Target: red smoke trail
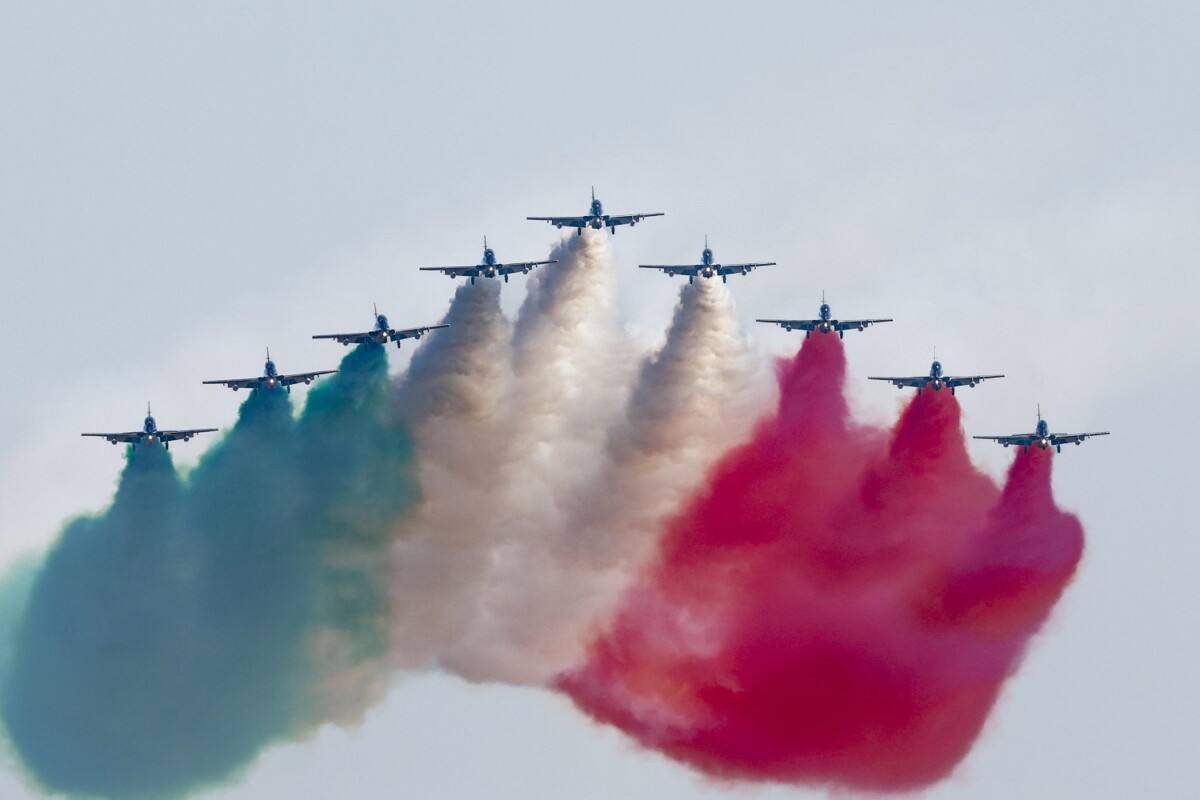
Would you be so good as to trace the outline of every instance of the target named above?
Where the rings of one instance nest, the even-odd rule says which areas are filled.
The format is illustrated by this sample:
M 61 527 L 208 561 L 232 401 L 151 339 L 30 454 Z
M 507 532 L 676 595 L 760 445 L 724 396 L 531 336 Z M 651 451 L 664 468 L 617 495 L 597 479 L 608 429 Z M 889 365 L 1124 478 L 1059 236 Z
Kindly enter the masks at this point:
M 1051 451 L 1019 453 L 1002 492 L 972 466 L 965 449 L 957 400 L 948 392 L 925 392 L 910 401 L 892 432 L 852 425 L 842 391 L 846 364 L 839 338 L 821 335 L 807 340 L 797 356 L 780 367 L 781 399 L 777 415 L 761 423 L 750 443 L 731 452 L 716 466 L 704 491 L 667 527 L 658 561 L 630 592 L 612 626 L 592 645 L 588 662 L 557 680 L 579 706 L 598 719 L 617 725 L 641 742 L 715 776 L 887 790 L 915 789 L 945 776 L 968 752 L 1008 675 L 1070 579 L 1082 553 L 1082 530 L 1075 518 L 1056 509 L 1050 490 Z

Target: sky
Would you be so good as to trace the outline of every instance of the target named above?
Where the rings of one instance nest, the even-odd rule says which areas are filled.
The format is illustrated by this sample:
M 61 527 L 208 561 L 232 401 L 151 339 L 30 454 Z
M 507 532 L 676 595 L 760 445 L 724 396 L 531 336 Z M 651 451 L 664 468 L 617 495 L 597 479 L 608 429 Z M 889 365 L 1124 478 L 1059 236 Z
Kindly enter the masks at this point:
M 615 236 L 624 327 L 647 350 L 662 338 L 678 285 L 634 266 L 695 259 L 706 234 L 719 259 L 780 262 L 731 284 L 744 328 L 763 356 L 792 354 L 800 340 L 752 320 L 814 312 L 823 291 L 840 315 L 895 317 L 895 324 L 849 343 L 851 405 L 862 419 L 885 422 L 896 416 L 900 394 L 863 376 L 924 372 L 935 348 L 949 372 L 1002 372 L 1008 376 L 963 397 L 968 434 L 1025 431 L 1039 404 L 1055 428 L 1113 431 L 1057 461 L 1055 496 L 1082 519 L 1089 538 L 1081 572 L 1005 693 L 971 756 L 928 797 L 1181 796 L 1200 781 L 1192 754 L 1200 734 L 1199 637 L 1193 621 L 1200 502 L 1192 486 L 1200 435 L 1192 410 L 1200 389 L 1200 332 L 1195 315 L 1200 207 L 1198 10 L 1192 4 L 1046 3 L 971 4 L 611 3 L 599 7 L 537 4 L 215 3 L 180 8 L 138 3 L 9 4 L 0 7 L 0 317 L 6 390 L 0 403 L 0 567 L 49 545 L 65 520 L 106 504 L 122 463 L 115 450 L 79 439 L 78 432 L 135 426 L 148 399 L 166 427 L 231 426 L 237 400 L 200 380 L 254 372 L 268 346 L 283 371 L 329 369 L 343 353 L 308 337 L 364 322 L 374 302 L 399 326 L 432 324 L 445 312 L 454 284 L 417 266 L 477 261 L 484 234 L 501 259 L 545 259 L 559 236 L 524 216 L 583 213 L 593 184 L 609 212 L 666 211 L 666 216 Z M 553 797 L 814 797 L 789 787 L 714 785 L 578 715 L 564 698 L 529 689 L 470 685 L 450 676 L 404 675 L 359 730 L 323 729 L 311 741 L 277 748 L 211 798 L 424 796 Z M 0 761 L 0 797 L 37 798 L 10 758 Z M 973 441 L 975 462 L 999 477 L 1011 453 Z M 515 311 L 524 291 L 520 278 L 504 288 L 504 307 Z M 183 464 L 196 463 L 202 443 L 173 451 Z

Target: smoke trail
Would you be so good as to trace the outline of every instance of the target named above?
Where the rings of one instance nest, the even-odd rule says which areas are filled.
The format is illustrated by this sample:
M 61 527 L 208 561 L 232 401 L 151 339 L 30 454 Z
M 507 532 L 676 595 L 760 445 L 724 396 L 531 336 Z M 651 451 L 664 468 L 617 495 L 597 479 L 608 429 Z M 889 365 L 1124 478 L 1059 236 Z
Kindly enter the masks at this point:
M 389 381 L 386 354 L 382 346 L 364 345 L 353 349 L 342 361 L 338 373 L 309 392 L 305 410 L 298 424 L 301 472 L 305 480 L 304 533 L 319 569 L 313 597 L 315 606 L 306 636 L 306 647 L 319 706 L 311 711 L 309 725 L 328 720 L 343 723 L 358 722 L 363 712 L 384 696 L 390 675 L 391 589 L 390 551 L 394 524 L 410 514 L 419 501 L 414 444 L 406 426 L 387 416 Z
M 507 473 L 506 402 L 511 380 L 511 326 L 500 309 L 500 284 L 492 280 L 459 286 L 443 322 L 451 326 L 426 340 L 418 349 L 393 401 L 398 414 L 409 423 L 420 452 L 419 479 L 423 503 L 398 529 L 393 559 L 394 648 L 397 665 L 413 668 L 428 666 L 437 660 L 449 644 L 463 637 L 479 604 L 479 589 L 489 563 L 493 522 L 504 504 Z
M 626 596 L 621 611 L 582 664 L 557 681 L 588 714 L 623 728 L 640 742 L 715 776 L 882 790 L 914 789 L 944 777 L 969 750 L 1008 675 L 1069 580 L 1081 554 L 1082 533 L 1076 520 L 1055 508 L 1049 489 L 1049 454 L 1019 455 L 1002 494 L 970 465 L 963 445 L 956 398 L 928 391 L 909 403 L 891 434 L 851 424 L 841 392 L 845 363 L 839 339 L 816 335 L 782 368 L 779 412 L 761 424 L 751 442 L 724 457 L 703 489 L 668 527 L 658 559 Z
M 538 565 L 548 543 L 561 536 L 564 515 L 561 506 L 579 479 L 593 469 L 607 421 L 619 413 L 626 380 L 620 378 L 626 347 L 616 322 L 615 265 L 606 238 L 587 233 L 563 243 L 553 255 L 561 262 L 534 275 L 514 326 L 499 311 L 499 283 L 485 281 L 460 287 L 445 319 L 451 326 L 445 335 L 422 344 L 398 393 L 396 404 L 413 429 L 421 450 L 422 509 L 396 533 L 396 653 L 400 665 L 417 666 L 436 662 L 477 681 L 494 679 L 535 683 L 546 676 L 541 602 L 556 602 L 544 589 L 559 578 Z M 593 421 L 588 427 L 575 424 L 584 417 Z
M 572 624 L 579 601 L 577 579 L 570 566 L 553 558 L 554 545 L 565 536 L 573 500 L 600 470 L 606 433 L 621 412 L 628 389 L 632 358 L 619 326 L 616 300 L 617 266 L 609 239 L 605 235 L 586 230 L 582 236 L 567 236 L 550 256 L 560 262 L 535 274 L 517 317 L 512 338 L 513 386 L 507 401 L 505 460 L 497 473 L 502 476 L 504 506 L 491 511 L 493 518 L 487 529 L 488 565 L 466 635 L 447 649 L 441 660 L 446 667 L 472 680 L 495 680 L 539 685 L 578 657 L 581 638 Z
M 42 558 L 31 554 L 17 559 L 0 578 L 0 697 L 7 679 L 15 650 L 17 632 L 21 624 L 28 601 L 42 564 Z
M 684 284 L 663 346 L 643 361 L 623 416 L 609 431 L 601 478 L 588 484 L 574 503 L 574 520 L 567 527 L 568 556 L 606 568 L 628 561 L 637 565 L 655 546 L 654 534 L 662 520 L 696 484 L 715 458 L 747 435 L 765 393 L 759 363 L 741 335 L 733 302 L 724 284 L 704 281 Z
M 16 647 L 0 701 L 7 730 L 26 766 L 49 788 L 78 794 L 144 797 L 148 786 L 158 785 L 193 742 L 166 722 L 193 702 L 199 687 L 198 663 L 208 655 L 191 646 L 189 631 L 177 618 L 178 601 L 165 605 L 163 597 L 195 599 L 197 555 L 182 521 L 182 487 L 165 450 L 146 447 L 131 451 L 112 507 L 101 516 L 79 519 L 69 525 L 42 567 L 16 638 Z M 134 765 L 125 754 L 130 729 L 154 729 L 159 756 Z M 132 756 L 152 756 L 147 747 Z
M 609 430 L 600 471 L 576 490 L 560 539 L 546 543 L 560 584 L 555 592 L 553 629 L 561 632 L 559 650 L 577 663 L 598 627 L 611 616 L 625 588 L 654 552 L 662 520 L 675 510 L 719 454 L 746 436 L 764 398 L 763 374 L 741 334 L 731 296 L 723 284 L 705 281 L 683 285 L 663 346 L 643 360 L 622 415 Z M 560 660 L 551 666 L 568 666 Z
M 186 482 L 180 481 L 165 450 L 148 446 L 131 447 L 114 503 L 107 512 L 71 523 L 47 558 L 32 591 L 0 702 L 6 727 L 23 762 L 47 789 L 90 796 L 129 798 L 179 796 L 232 775 L 272 742 L 303 734 L 325 719 L 352 719 L 372 697 L 387 641 L 385 556 L 392 524 L 413 503 L 412 454 L 404 431 L 384 422 L 379 414 L 388 377 L 381 347 L 354 350 L 343 362 L 343 372 L 314 389 L 300 423 L 294 422 L 288 394 L 260 391 L 244 402 L 234 429 L 205 456 Z
M 612 608 L 630 575 L 652 549 L 658 523 L 722 449 L 746 434 L 753 404 L 760 394 L 756 364 L 739 331 L 731 300 L 724 287 L 707 281 L 684 288 L 664 346 L 636 371 L 617 321 L 615 261 L 607 238 L 587 233 L 567 238 L 552 255 L 561 262 L 536 276 L 511 330 L 503 320 L 492 289 L 462 286 L 446 318 L 460 334 L 424 344 L 403 387 L 400 401 L 421 445 L 424 506 L 399 532 L 396 550 L 397 660 L 407 666 L 437 663 L 470 679 L 539 684 L 582 657 L 590 631 Z

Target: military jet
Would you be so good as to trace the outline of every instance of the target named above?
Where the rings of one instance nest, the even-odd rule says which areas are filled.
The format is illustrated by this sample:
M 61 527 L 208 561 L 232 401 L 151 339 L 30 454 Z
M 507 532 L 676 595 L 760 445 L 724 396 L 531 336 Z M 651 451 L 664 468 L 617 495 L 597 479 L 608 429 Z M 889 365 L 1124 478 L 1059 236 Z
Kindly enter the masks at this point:
M 445 324 L 407 329 L 391 329 L 387 316 L 379 313 L 376 306 L 374 310 L 375 320 L 375 326 L 373 330 L 364 332 L 314 335 L 312 339 L 332 339 L 344 345 L 369 343 L 382 344 L 389 342 L 395 342 L 397 347 L 401 347 L 401 340 L 410 338 L 419 340 L 424 334 L 432 330 L 449 327 Z
M 1079 445 L 1088 438 L 1095 436 L 1111 435 L 1107 432 L 1093 432 L 1073 434 L 1055 433 L 1050 432 L 1048 424 L 1041 416 L 1039 404 L 1038 411 L 1038 419 L 1034 432 L 1007 436 L 974 436 L 975 439 L 996 441 L 1007 448 L 1011 445 L 1023 447 L 1024 452 L 1028 452 L 1030 447 L 1035 445 L 1043 450 L 1053 446 L 1060 453 L 1063 444 L 1072 444 Z
M 889 381 L 899 388 L 917 388 L 919 395 L 926 387 L 938 392 L 943 388 L 949 388 L 953 395 L 958 387 L 973 387 L 985 380 L 1005 377 L 1001 374 L 965 376 L 948 376 L 944 374 L 942 364 L 935 357 L 928 375 L 908 377 L 883 377 L 869 376 L 870 380 Z
M 664 216 L 663 212 L 659 212 L 624 215 L 608 215 L 604 213 L 603 206 L 600 200 L 595 197 L 594 187 L 592 187 L 592 196 L 589 214 L 575 217 L 569 216 L 549 217 L 529 216 L 527 220 L 546 221 L 552 224 L 557 228 L 572 227 L 578 229 L 578 234 L 582 235 L 583 229 L 589 227 L 600 230 L 606 227 L 615 235 L 617 226 L 626 225 L 632 226 L 648 217 Z
M 103 438 L 113 445 L 120 443 L 127 443 L 135 446 L 143 444 L 152 444 L 161 442 L 165 448 L 169 450 L 169 442 L 177 440 L 187 441 L 199 434 L 218 431 L 216 428 L 176 430 L 159 430 L 152 414 L 148 402 L 147 411 L 142 430 L 137 431 L 108 433 L 82 433 L 81 436 Z
M 893 319 L 834 320 L 831 316 L 831 308 L 826 301 L 823 293 L 818 320 L 759 319 L 755 321 L 779 325 L 786 331 L 799 330 L 805 330 L 807 340 L 815 330 L 825 334 L 837 332 L 840 338 L 844 338 L 844 332 L 848 330 L 855 330 L 862 331 L 872 324 L 889 322 Z
M 696 277 L 712 278 L 719 276 L 723 282 L 727 282 L 727 276 L 734 274 L 747 274 L 755 268 L 772 265 L 777 262 L 761 262 L 723 265 L 714 263 L 713 251 L 709 248 L 706 236 L 700 264 L 690 265 L 638 265 L 644 269 L 655 269 L 665 272 L 668 276 L 687 275 L 691 284 Z
M 335 373 L 339 370 L 330 370 L 290 374 L 280 374 L 270 356 L 268 347 L 263 375 L 257 377 L 213 380 L 203 381 L 204 384 L 223 385 L 236 391 L 245 388 L 256 392 L 260 389 L 269 389 L 284 388 L 290 394 L 292 385 L 299 383 L 309 384 L 318 376 Z
M 504 263 L 497 262 L 494 250 L 487 245 L 486 237 L 484 237 L 484 247 L 482 264 L 470 266 L 452 266 L 420 267 L 424 271 L 437 271 L 445 274 L 452 278 L 468 277 L 473 285 L 478 277 L 492 278 L 501 277 L 507 282 L 510 275 L 518 272 L 526 274 L 535 267 L 548 264 L 557 263 L 557 260 Z

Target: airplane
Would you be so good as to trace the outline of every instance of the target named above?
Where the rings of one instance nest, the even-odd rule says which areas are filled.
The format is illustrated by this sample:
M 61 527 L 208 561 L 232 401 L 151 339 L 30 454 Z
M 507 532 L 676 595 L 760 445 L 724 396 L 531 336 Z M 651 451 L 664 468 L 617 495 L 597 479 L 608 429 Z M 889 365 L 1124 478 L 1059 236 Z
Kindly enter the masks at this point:
M 849 330 L 855 330 L 862 331 L 872 324 L 889 322 L 893 319 L 835 320 L 831 318 L 831 308 L 826 302 L 823 293 L 818 319 L 810 320 L 759 319 L 755 321 L 780 325 L 786 332 L 796 329 L 805 330 L 807 340 L 814 330 L 826 334 L 836 331 L 840 338 L 844 338 L 844 331 Z
M 270 389 L 282 387 L 290 394 L 292 384 L 301 383 L 310 384 L 317 376 L 335 373 L 339 370 L 330 370 L 291 374 L 279 374 L 275 364 L 271 359 L 268 347 L 266 361 L 263 375 L 258 377 L 202 381 L 206 384 L 223 385 L 236 391 L 243 388 L 248 388 L 257 393 L 259 388 Z
M 661 270 L 669 276 L 682 275 L 688 275 L 690 284 L 694 282 L 695 277 L 711 278 L 720 276 L 723 282 L 727 282 L 727 277 L 732 274 L 747 274 L 755 268 L 772 265 L 777 262 L 762 262 L 724 265 L 713 262 L 713 251 L 709 248 L 706 235 L 704 249 L 701 257 L 702 263 L 694 265 L 639 265 L 640 268 Z
M 138 431 L 109 433 L 81 433 L 85 437 L 96 437 L 103 438 L 113 445 L 120 443 L 127 443 L 132 445 L 162 443 L 165 449 L 169 449 L 169 442 L 177 440 L 188 441 L 196 435 L 209 432 L 216 432 L 218 428 L 175 430 L 159 430 L 148 403 L 147 411 L 142 430 Z
M 1005 377 L 1001 374 L 966 376 L 944 376 L 942 364 L 937 360 L 936 353 L 929 374 L 924 376 L 902 377 L 883 377 L 869 376 L 870 380 L 889 381 L 899 388 L 917 388 L 919 395 L 926 387 L 938 392 L 943 388 L 950 388 L 952 396 L 958 387 L 963 386 L 970 388 L 975 386 L 985 380 Z
M 518 272 L 526 274 L 535 267 L 542 265 L 557 263 L 557 260 L 506 263 L 497 263 L 494 250 L 487 245 L 486 237 L 484 237 L 484 250 L 482 264 L 471 266 L 455 266 L 421 267 L 421 271 L 437 271 L 442 272 L 452 278 L 468 277 L 473 285 L 478 277 L 494 278 L 501 277 L 507 282 L 510 274 Z
M 397 348 L 401 348 L 401 340 L 411 338 L 419 340 L 423 334 L 435 329 L 446 328 L 446 324 L 406 329 L 391 329 L 386 315 L 380 314 L 375 306 L 375 328 L 370 331 L 355 333 L 350 333 L 314 335 L 312 339 L 332 339 L 344 345 L 369 343 L 382 344 L 392 341 L 396 343 Z
M 664 212 L 659 212 L 625 215 L 608 215 L 604 213 L 602 203 L 595 196 L 594 187 L 592 187 L 592 196 L 589 215 L 574 217 L 567 216 L 555 217 L 547 217 L 529 216 L 526 220 L 541 221 L 546 221 L 561 229 L 565 226 L 576 228 L 580 236 L 584 228 L 589 227 L 598 230 L 608 227 L 611 233 L 615 234 L 616 227 L 622 225 L 632 226 L 648 217 L 664 216 Z
M 1026 453 L 1033 444 L 1044 450 L 1052 446 L 1060 453 L 1064 444 L 1072 444 L 1079 445 L 1088 438 L 1095 436 L 1110 435 L 1108 431 L 1074 434 L 1052 433 L 1049 429 L 1048 423 L 1042 418 L 1039 404 L 1038 409 L 1038 420 L 1034 432 L 1025 434 L 1016 434 L 1008 436 L 974 436 L 975 439 L 996 441 L 1006 448 L 1012 445 L 1021 446 Z

